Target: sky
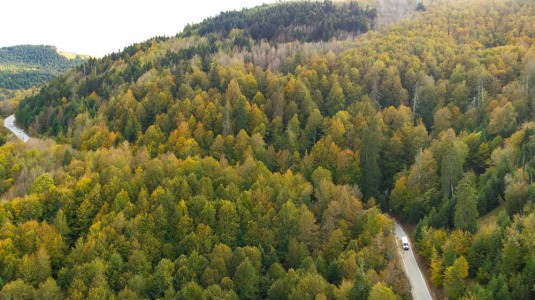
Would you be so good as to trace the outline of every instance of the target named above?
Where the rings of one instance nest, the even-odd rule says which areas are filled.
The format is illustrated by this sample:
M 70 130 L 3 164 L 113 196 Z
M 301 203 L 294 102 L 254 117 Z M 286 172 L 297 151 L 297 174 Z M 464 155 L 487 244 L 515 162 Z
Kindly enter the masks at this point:
M 39 45 L 50 45 L 57 46 L 58 50 L 101 57 L 112 52 L 116 52 L 133 43 L 143 41 L 155 36 L 172 36 L 179 32 L 189 23 L 198 23 L 207 17 L 217 15 L 220 11 L 239 10 L 244 7 L 251 7 L 265 3 L 273 3 L 277 0 L 121 0 L 0 0 L 0 47 L 26 44 Z

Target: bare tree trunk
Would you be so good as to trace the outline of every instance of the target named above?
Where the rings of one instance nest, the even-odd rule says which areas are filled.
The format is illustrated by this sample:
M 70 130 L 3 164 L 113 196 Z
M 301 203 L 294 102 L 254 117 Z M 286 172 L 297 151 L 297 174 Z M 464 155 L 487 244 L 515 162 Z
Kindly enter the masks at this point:
M 413 122 L 416 118 L 416 111 L 418 107 L 419 97 L 420 90 L 420 86 L 419 82 L 417 82 L 415 88 L 412 108 L 413 116 Z

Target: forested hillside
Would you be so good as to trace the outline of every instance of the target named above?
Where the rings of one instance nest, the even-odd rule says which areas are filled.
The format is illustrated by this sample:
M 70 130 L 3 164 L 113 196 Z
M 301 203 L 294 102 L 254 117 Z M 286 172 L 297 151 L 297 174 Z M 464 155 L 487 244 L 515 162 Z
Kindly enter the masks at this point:
M 374 21 L 375 10 L 348 3 L 284 3 L 224 14 L 189 27 L 174 38 L 154 38 L 98 60 L 94 59 L 50 82 L 38 93 L 21 101 L 16 113 L 17 120 L 32 133 L 53 138 L 56 142 L 38 142 L 29 146 L 11 142 L 0 148 L 3 205 L 0 210 L 0 300 L 18 294 L 39 297 L 50 295 L 72 299 L 100 299 L 112 296 L 122 299 L 155 298 L 204 299 L 411 299 L 410 288 L 400 266 L 389 212 L 416 226 L 416 246 L 429 265 L 432 282 L 441 297 L 452 299 L 533 299 L 535 295 L 535 183 L 535 3 L 530 0 L 436 0 L 386 29 L 364 33 Z M 260 31 L 267 23 L 295 29 L 288 36 L 277 30 L 272 37 Z M 326 23 L 333 24 L 333 36 L 313 35 Z
M 48 82 L 55 77 L 73 67 L 81 65 L 87 58 L 79 56 L 73 59 L 69 59 L 58 53 L 56 48 L 52 46 L 44 46 L 23 45 L 0 48 L 0 100 L 14 94 L 15 91 L 25 89 Z
M 243 30 L 244 36 L 240 37 L 247 43 L 247 36 L 256 41 L 264 40 L 281 42 L 297 40 L 302 41 L 316 41 L 320 40 L 327 41 L 334 37 L 339 37 L 342 33 L 346 34 L 367 32 L 376 16 L 376 9 L 368 9 L 364 10 L 355 2 L 349 2 L 345 5 L 335 5 L 330 1 L 320 2 L 314 1 L 310 2 L 290 2 L 282 4 L 265 5 L 251 9 L 245 9 L 241 11 L 232 11 L 223 13 L 213 18 L 206 19 L 204 22 L 186 27 L 181 36 L 218 34 L 227 37 L 234 30 Z

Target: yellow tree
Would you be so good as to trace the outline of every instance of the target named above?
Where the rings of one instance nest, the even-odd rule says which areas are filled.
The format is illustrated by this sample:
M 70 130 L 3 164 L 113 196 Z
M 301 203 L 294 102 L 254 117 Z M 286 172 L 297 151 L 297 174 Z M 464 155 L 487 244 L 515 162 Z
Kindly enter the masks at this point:
M 371 290 L 369 295 L 368 300 L 396 300 L 397 298 L 393 291 L 387 286 L 382 282 L 379 282 L 373 286 Z
M 468 263 L 464 256 L 460 256 L 453 264 L 453 265 L 447 268 L 444 278 L 444 288 L 446 296 L 450 299 L 457 299 L 461 297 L 464 291 L 464 280 L 468 274 Z

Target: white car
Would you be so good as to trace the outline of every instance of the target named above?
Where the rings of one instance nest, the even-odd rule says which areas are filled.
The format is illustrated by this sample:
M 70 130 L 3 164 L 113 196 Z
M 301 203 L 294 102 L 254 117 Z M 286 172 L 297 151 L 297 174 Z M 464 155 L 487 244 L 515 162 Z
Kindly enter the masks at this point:
M 402 242 L 402 246 L 404 250 L 409 250 L 409 242 L 407 237 L 405 236 L 404 236 L 401 238 Z

